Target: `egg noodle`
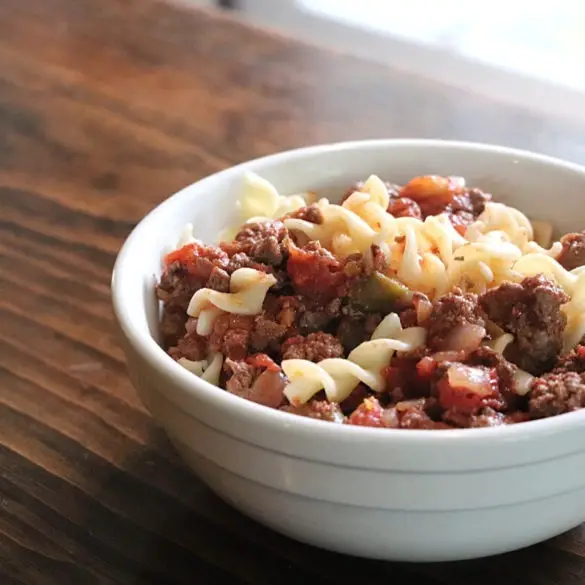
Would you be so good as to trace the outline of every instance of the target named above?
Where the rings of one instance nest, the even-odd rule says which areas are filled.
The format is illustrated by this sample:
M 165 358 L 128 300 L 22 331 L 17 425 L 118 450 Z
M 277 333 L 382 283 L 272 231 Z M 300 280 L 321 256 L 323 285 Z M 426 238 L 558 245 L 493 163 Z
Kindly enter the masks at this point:
M 376 248 L 386 257 L 389 275 L 405 284 L 410 290 L 425 293 L 432 301 L 456 288 L 480 294 L 505 282 L 520 282 L 526 277 L 542 274 L 557 283 L 571 299 L 561 308 L 568 320 L 564 333 L 564 353 L 573 348 L 585 334 L 585 271 L 581 267 L 568 272 L 556 260 L 562 244 L 552 241 L 552 226 L 542 222 L 532 222 L 519 210 L 500 203 L 488 202 L 484 210 L 462 235 L 453 226 L 445 212 L 422 220 L 411 217 L 395 217 L 387 212 L 391 197 L 384 182 L 374 175 L 340 204 L 334 204 L 323 197 L 315 202 L 324 220 L 319 224 L 286 215 L 312 202 L 312 193 L 281 195 L 271 183 L 253 173 L 245 173 L 242 193 L 237 203 L 239 218 L 236 226 L 221 233 L 221 240 L 232 240 L 243 224 L 280 219 L 292 234 L 316 241 L 339 257 L 360 253 L 368 260 Z M 329 359 L 316 363 L 305 360 L 284 360 L 281 365 L 290 382 L 285 393 L 291 402 L 304 403 L 322 389 L 331 401 L 342 401 L 360 381 L 376 391 L 383 386 L 381 370 L 396 352 L 409 351 L 425 344 L 424 328 L 417 327 L 402 329 L 397 315 L 392 313 L 384 319 L 370 340 L 360 345 L 350 353 L 347 359 Z M 230 293 L 222 293 L 208 289 L 197 290 L 189 305 L 188 314 L 197 318 L 197 334 L 209 336 L 215 319 L 222 313 L 253 315 L 260 313 L 266 293 L 276 280 L 273 276 L 250 268 L 241 268 L 231 275 Z M 215 382 L 221 368 L 221 359 L 212 356 L 207 363 L 182 363 L 193 372 Z M 490 343 L 500 354 L 514 339 L 512 335 L 506 334 Z M 192 226 L 188 224 L 181 234 L 178 247 L 193 242 Z M 532 377 L 520 370 L 517 375 L 518 386 L 527 391 Z
M 379 325 L 373 334 L 371 340 L 361 344 L 350 353 L 347 359 L 334 358 L 321 361 L 317 363 L 301 359 L 284 360 L 281 366 L 290 382 L 285 391 L 285 395 L 292 404 L 305 403 L 323 388 L 329 401 L 340 402 L 346 399 L 360 381 L 372 389 L 379 392 L 384 391 L 385 381 L 381 371 L 389 364 L 395 352 L 411 351 L 424 345 L 426 338 L 426 330 L 421 327 L 402 328 L 399 316 L 395 313 L 390 313 Z

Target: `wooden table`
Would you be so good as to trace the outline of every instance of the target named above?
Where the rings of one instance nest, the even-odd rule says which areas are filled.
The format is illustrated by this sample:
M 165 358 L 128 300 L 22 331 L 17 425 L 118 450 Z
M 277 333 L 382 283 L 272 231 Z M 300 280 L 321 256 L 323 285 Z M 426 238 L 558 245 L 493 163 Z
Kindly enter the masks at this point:
M 229 18 L 149 0 L 1 0 L 0 5 L 0 581 L 2 585 L 216 584 L 224 576 L 232 584 L 353 584 L 358 572 L 366 583 L 571 585 L 585 582 L 585 533 L 582 528 L 539 546 L 493 559 L 457 564 L 416 566 L 363 561 L 318 551 L 269 532 L 224 505 L 187 471 L 138 401 L 128 380 L 112 326 L 109 295 L 110 272 L 120 243 L 143 214 L 181 186 L 234 163 L 282 149 L 326 141 L 371 137 L 431 136 L 495 142 L 542 151 L 585 163 L 585 129 L 565 119 L 550 119 L 378 66 L 301 44 L 239 24 Z

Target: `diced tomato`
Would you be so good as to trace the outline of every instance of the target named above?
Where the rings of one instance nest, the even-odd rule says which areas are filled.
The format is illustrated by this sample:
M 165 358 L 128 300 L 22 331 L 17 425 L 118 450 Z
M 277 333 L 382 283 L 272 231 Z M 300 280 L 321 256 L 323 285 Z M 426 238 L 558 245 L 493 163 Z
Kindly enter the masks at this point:
M 415 177 L 401 189 L 400 193 L 401 197 L 408 198 L 420 204 L 427 205 L 434 205 L 444 207 L 452 201 L 456 192 L 456 186 L 449 178 L 433 175 Z
M 167 268 L 171 263 L 179 262 L 189 269 L 195 268 L 198 259 L 203 259 L 208 260 L 217 266 L 222 267 L 227 263 L 229 259 L 227 254 L 219 248 L 214 246 L 207 246 L 197 242 L 193 242 L 171 252 L 164 257 L 164 264 Z
M 201 247 L 196 243 L 191 243 L 171 252 L 164 257 L 164 265 L 167 266 L 175 262 L 180 262 L 185 263 L 191 259 L 196 253 L 196 251 Z
M 287 264 L 287 271 L 291 278 L 297 292 L 313 298 L 334 298 L 339 295 L 347 281 L 347 276 L 343 270 L 343 264 L 331 254 L 324 250 L 311 250 L 307 251 L 291 245 L 289 258 Z
M 269 371 L 274 372 L 280 372 L 281 370 L 280 366 L 273 361 L 267 354 L 260 353 L 250 356 L 245 361 L 250 365 L 257 368 L 264 368 Z
M 498 389 L 499 381 L 495 368 L 489 369 L 485 368 L 465 366 L 461 364 L 453 364 L 437 385 L 439 401 L 442 407 L 446 410 L 454 409 L 463 413 L 473 413 L 482 408 L 488 406 L 497 409 L 504 405 Z
M 416 368 L 418 375 L 422 378 L 430 378 L 436 370 L 437 366 L 437 362 L 432 358 L 427 356 L 423 358 L 417 363 Z
M 384 410 L 377 399 L 373 397 L 369 398 L 366 398 L 350 416 L 347 422 L 353 425 L 373 427 L 383 427 L 387 426 L 383 416 L 384 414 Z

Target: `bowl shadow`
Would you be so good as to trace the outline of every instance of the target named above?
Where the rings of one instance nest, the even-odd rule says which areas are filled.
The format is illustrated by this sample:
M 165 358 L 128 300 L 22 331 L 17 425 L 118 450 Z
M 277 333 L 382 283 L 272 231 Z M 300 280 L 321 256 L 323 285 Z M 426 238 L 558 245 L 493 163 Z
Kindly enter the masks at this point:
M 131 452 L 120 467 L 96 465 L 93 469 L 100 486 L 100 493 L 85 515 L 84 526 L 99 541 L 94 550 L 108 572 L 125 585 L 184 585 L 227 582 L 234 585 L 248 583 L 288 585 L 307 583 L 318 585 L 339 584 L 355 585 L 356 580 L 373 585 L 393 583 L 472 585 L 519 583 L 526 585 L 547 583 L 580 584 L 585 582 L 585 545 L 579 528 L 545 543 L 512 553 L 478 560 L 448 563 L 416 564 L 366 560 L 321 550 L 292 540 L 258 524 L 227 505 L 196 477 L 181 461 L 162 430 L 153 427 L 147 443 Z

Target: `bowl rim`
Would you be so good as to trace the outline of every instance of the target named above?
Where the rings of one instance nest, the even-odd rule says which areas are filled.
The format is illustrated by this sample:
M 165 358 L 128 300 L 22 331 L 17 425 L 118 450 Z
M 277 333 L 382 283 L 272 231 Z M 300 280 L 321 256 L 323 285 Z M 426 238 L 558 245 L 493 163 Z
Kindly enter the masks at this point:
M 393 441 L 393 445 L 431 445 L 435 447 L 456 442 L 471 447 L 482 444 L 488 439 L 491 445 L 528 440 L 536 435 L 550 436 L 573 431 L 585 425 L 585 409 L 543 419 L 493 427 L 442 430 L 386 429 L 334 424 L 266 407 L 226 392 L 192 374 L 173 360 L 151 336 L 144 336 L 124 307 L 133 300 L 125 297 L 125 266 L 131 261 L 138 244 L 157 224 L 158 218 L 169 208 L 180 205 L 184 196 L 196 186 L 203 194 L 206 184 L 237 175 L 252 165 L 268 165 L 280 162 L 285 165 L 292 160 L 338 151 L 357 150 L 365 153 L 369 150 L 401 148 L 447 149 L 504 155 L 512 159 L 528 161 L 582 175 L 585 188 L 585 166 L 548 155 L 487 143 L 437 139 L 368 139 L 327 143 L 282 151 L 242 162 L 207 176 L 184 187 L 161 202 L 145 215 L 131 231 L 118 252 L 112 273 L 111 286 L 112 304 L 119 328 L 127 341 L 143 360 L 172 383 L 179 386 L 191 396 L 212 405 L 219 410 L 236 414 L 245 422 L 263 426 L 268 430 L 291 430 L 298 434 L 342 442 L 359 440 L 368 442 Z

